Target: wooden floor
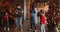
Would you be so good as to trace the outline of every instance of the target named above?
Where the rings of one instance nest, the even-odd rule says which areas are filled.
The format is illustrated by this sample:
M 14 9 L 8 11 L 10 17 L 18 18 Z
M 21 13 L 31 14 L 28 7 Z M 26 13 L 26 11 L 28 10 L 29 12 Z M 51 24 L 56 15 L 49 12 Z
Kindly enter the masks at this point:
M 33 29 L 32 31 L 28 31 L 30 27 L 30 20 L 25 20 L 23 24 L 23 31 L 21 32 L 34 32 L 34 26 Z M 9 28 L 10 28 L 10 31 L 6 31 L 8 30 L 4 31 L 4 27 L 2 26 L 0 26 L 0 32 L 20 32 L 20 25 L 16 31 L 15 30 L 15 24 L 12 25 L 12 23 Z M 37 25 L 38 29 L 38 32 L 40 32 L 40 25 L 38 21 L 38 27 Z

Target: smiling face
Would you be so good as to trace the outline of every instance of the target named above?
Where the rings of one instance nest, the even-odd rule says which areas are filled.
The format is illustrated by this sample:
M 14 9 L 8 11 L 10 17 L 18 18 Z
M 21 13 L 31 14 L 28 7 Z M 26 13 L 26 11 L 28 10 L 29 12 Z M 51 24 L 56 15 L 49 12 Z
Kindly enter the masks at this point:
M 49 9 L 49 5 L 46 5 L 44 9 L 46 11 L 50 10 Z

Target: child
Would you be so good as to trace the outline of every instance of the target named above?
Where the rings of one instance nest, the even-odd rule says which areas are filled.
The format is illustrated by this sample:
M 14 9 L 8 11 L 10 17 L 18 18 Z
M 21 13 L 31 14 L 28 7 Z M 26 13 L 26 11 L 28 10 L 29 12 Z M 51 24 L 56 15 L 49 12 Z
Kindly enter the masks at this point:
M 9 32 L 9 26 L 8 28 L 9 25 L 9 21 L 8 23 L 9 19 L 9 16 L 7 11 L 4 15 L 4 30 L 8 29 Z
M 40 17 L 40 21 L 41 25 L 40 23 L 41 32 L 45 32 L 45 24 L 47 23 L 46 20 L 45 14 L 43 10 L 41 10 Z

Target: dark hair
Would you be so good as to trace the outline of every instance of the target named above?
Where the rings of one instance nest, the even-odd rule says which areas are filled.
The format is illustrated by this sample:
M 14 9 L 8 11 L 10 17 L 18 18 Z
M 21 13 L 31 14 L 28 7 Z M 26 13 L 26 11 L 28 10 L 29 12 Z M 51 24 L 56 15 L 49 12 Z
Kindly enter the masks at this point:
M 41 11 L 39 12 L 43 14 L 45 12 L 43 10 L 39 10 Z
M 9 12 L 4 12 L 4 15 L 7 13 Z
M 16 6 L 20 6 L 20 4 L 16 4 Z
M 32 9 L 33 9 L 37 6 L 36 3 L 32 3 L 32 7 L 31 5 Z

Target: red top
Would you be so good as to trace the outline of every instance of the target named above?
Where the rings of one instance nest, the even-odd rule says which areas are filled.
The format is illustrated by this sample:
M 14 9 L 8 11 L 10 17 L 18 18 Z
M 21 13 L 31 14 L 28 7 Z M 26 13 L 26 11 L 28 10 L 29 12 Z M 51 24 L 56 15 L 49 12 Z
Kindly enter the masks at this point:
M 40 18 L 42 24 L 46 24 L 46 20 L 44 16 L 41 15 Z
M 9 16 L 7 15 L 4 16 L 4 21 L 8 21 L 9 20 Z

